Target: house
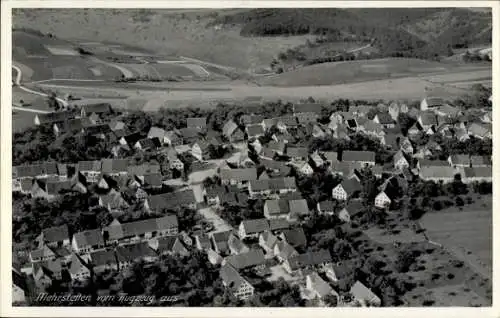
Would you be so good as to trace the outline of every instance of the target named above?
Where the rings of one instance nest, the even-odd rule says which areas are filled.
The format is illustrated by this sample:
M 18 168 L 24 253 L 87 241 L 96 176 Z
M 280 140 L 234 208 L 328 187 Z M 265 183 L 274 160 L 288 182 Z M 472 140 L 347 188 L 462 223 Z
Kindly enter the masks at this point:
M 393 158 L 394 167 L 398 170 L 401 171 L 411 166 L 410 165 L 410 164 L 404 153 L 400 150 L 396 152 Z
M 206 160 L 210 158 L 210 143 L 207 142 L 203 140 L 200 140 L 193 144 L 191 151 L 192 156 L 196 158 L 200 161 L 202 161 Z
M 75 116 L 73 112 L 71 111 L 57 111 L 59 112 L 54 112 L 43 114 L 36 114 L 34 118 L 34 124 L 38 126 L 41 125 L 51 124 L 64 122 L 74 118 Z
M 140 243 L 131 244 L 125 245 L 121 245 L 116 247 L 116 256 L 119 267 L 119 270 L 121 270 L 132 265 L 134 263 L 140 261 L 148 262 L 147 263 L 156 261 L 158 259 L 158 255 L 150 247 L 147 242 L 142 242 Z
M 231 234 L 228 239 L 228 247 L 231 254 L 234 255 L 245 253 L 249 252 L 250 250 L 247 245 L 246 245 L 235 235 L 231 233 Z
M 264 118 L 262 116 L 258 115 L 251 115 L 245 114 L 240 117 L 240 124 L 244 126 L 260 124 L 262 123 Z
M 316 122 L 319 117 L 319 114 L 314 112 L 302 112 L 300 113 L 295 114 L 295 115 L 299 124 L 302 125 L 307 125 L 307 124 Z
M 104 195 L 100 195 L 98 201 L 98 206 L 103 207 L 110 212 L 118 212 L 126 210 L 129 206 L 129 205 L 125 200 L 122 195 L 122 193 L 117 191 L 113 189 L 108 194 Z
M 309 252 L 297 255 L 289 258 L 284 261 L 283 264 L 284 269 L 289 273 L 294 273 L 301 269 L 313 268 L 317 266 L 323 266 L 327 264 L 333 262 L 329 251 L 325 249 L 318 250 L 320 251 Z
M 448 183 L 453 181 L 456 173 L 454 168 L 449 166 L 425 166 L 420 168 L 419 177 L 425 181 L 432 181 L 437 182 L 441 181 L 445 183 Z
M 283 262 L 288 259 L 298 256 L 299 254 L 295 248 L 291 245 L 285 241 L 278 240 L 274 247 L 273 253 L 276 258 L 279 260 L 277 261 Z
M 388 195 L 385 191 L 381 191 L 375 198 L 374 203 L 375 206 L 382 209 L 388 209 L 392 201 Z
M 290 128 L 295 128 L 298 126 L 298 122 L 296 117 L 294 116 L 283 116 L 275 119 L 276 121 L 276 126 L 278 130 L 282 133 L 286 133 Z
M 191 128 L 185 127 L 187 128 L 181 128 L 176 131 L 177 135 L 182 139 L 181 144 L 191 144 L 195 142 L 199 139 L 201 135 L 201 131 L 199 129 L 195 128 Z
M 306 216 L 310 215 L 310 212 L 307 203 L 308 202 L 304 199 L 292 199 L 288 201 L 289 207 L 289 213 L 287 217 L 290 221 L 299 219 L 297 218 L 301 216 Z
M 285 177 L 283 178 L 275 178 L 259 180 L 250 181 L 248 188 L 250 197 L 253 198 L 260 196 L 265 196 L 265 197 L 276 194 L 281 194 L 292 193 L 297 191 L 297 185 L 296 187 L 295 177 Z
M 322 300 L 326 298 L 327 296 L 332 295 L 338 298 L 340 297 L 333 289 L 330 285 L 319 276 L 317 272 L 314 271 L 306 276 L 306 286 L 307 290 L 313 294 L 315 298 L 320 300 L 320 303 L 322 303 Z
M 269 230 L 274 234 L 280 233 L 282 230 L 290 228 L 290 224 L 287 220 L 282 218 L 277 218 L 279 219 L 271 219 L 267 222 L 269 222 Z
M 265 259 L 263 251 L 260 249 L 250 249 L 248 252 L 235 255 L 231 255 L 224 258 L 223 265 L 229 264 L 237 270 L 241 270 L 254 267 L 260 268 L 265 266 Z
M 394 121 L 397 121 L 399 118 L 399 114 L 402 113 L 407 113 L 409 110 L 408 106 L 405 104 L 401 104 L 394 102 L 389 105 L 389 109 L 388 110 L 389 114 Z
M 401 137 L 399 143 L 400 150 L 407 154 L 413 154 L 414 150 L 413 146 L 409 138 L 407 137 Z
M 25 276 L 17 271 L 13 269 L 12 272 L 12 305 L 16 305 L 25 304 L 26 302 L 26 297 L 28 292 L 28 288 Z
M 373 119 L 374 122 L 381 125 L 385 128 L 394 128 L 396 123 L 389 113 L 378 113 Z
M 246 132 L 248 139 L 252 139 L 264 136 L 265 132 L 263 126 L 260 124 L 253 124 L 255 125 L 250 125 L 246 126 Z
M 307 240 L 304 231 L 302 227 L 295 227 L 295 228 L 283 230 L 282 233 L 278 236 L 280 237 L 282 241 L 286 242 L 292 246 L 297 249 L 301 249 L 305 248 L 307 244 Z
M 114 250 L 101 250 L 90 253 L 90 264 L 92 265 L 92 269 L 95 274 L 99 274 L 108 271 L 118 271 L 118 266 Z
M 240 299 L 247 299 L 253 296 L 254 292 L 254 287 L 246 280 L 241 276 L 235 268 L 228 264 L 221 267 L 220 272 L 220 276 L 222 280 L 224 286 L 230 290 L 234 296 Z
M 370 151 L 343 151 L 342 156 L 342 162 L 356 163 L 361 165 L 364 166 L 366 165 L 373 166 L 375 165 L 375 153 Z
M 169 236 L 163 237 L 156 239 L 150 240 L 148 243 L 151 248 L 156 251 L 158 255 L 163 255 L 167 254 L 185 256 L 189 255 L 189 252 L 182 242 L 179 236 L 175 235 L 176 236 Z
M 126 242 L 138 242 L 151 239 L 151 238 L 169 236 L 178 234 L 178 221 L 176 215 L 167 215 L 159 218 L 147 219 L 131 222 L 121 224 L 121 233 L 119 228 L 112 228 L 113 232 L 113 237 L 115 241 Z M 122 237 L 117 237 L 120 233 Z M 111 241 L 111 234 L 110 239 Z
M 77 191 L 81 193 L 86 193 L 87 190 L 82 184 L 76 183 L 70 180 L 62 181 L 50 181 L 34 180 L 31 190 L 31 196 L 34 198 L 44 198 L 49 201 L 53 200 L 56 197 L 65 193 Z
M 194 236 L 195 238 L 195 245 L 197 249 L 201 251 L 210 249 L 212 248 L 211 241 L 209 236 L 205 234 L 199 234 Z
M 267 219 L 278 218 L 286 218 L 290 212 L 289 208 L 289 204 L 287 200 L 281 199 L 277 199 L 279 200 L 266 200 L 263 210 L 264 210 L 264 215 Z
M 144 205 L 145 210 L 150 212 L 154 211 L 158 212 L 166 210 L 171 210 L 183 206 L 193 209 L 196 208 L 196 199 L 192 189 L 185 190 L 175 192 L 165 193 L 150 196 L 145 200 Z
M 352 178 L 343 181 L 334 188 L 333 187 L 332 193 L 332 197 L 340 201 L 344 201 L 354 196 L 362 190 L 362 187 L 358 180 L 354 179 L 356 178 Z
M 460 167 L 470 167 L 471 165 L 471 159 L 469 155 L 463 154 L 453 154 L 455 155 L 451 155 L 448 157 L 448 161 L 451 166 L 455 168 Z
M 492 182 L 492 168 L 491 166 L 489 167 L 464 167 L 460 169 L 461 179 L 463 183 L 482 182 Z
M 32 263 L 33 269 L 33 276 L 35 283 L 36 287 L 42 290 L 44 290 L 52 285 L 53 281 L 62 279 L 62 265 L 60 260 L 56 258 L 56 260 L 37 263 Z
M 224 125 L 222 129 L 222 132 L 225 137 L 231 142 L 238 142 L 243 141 L 245 136 L 243 132 L 233 120 L 228 120 Z
M 215 251 L 219 254 L 225 254 L 229 251 L 228 240 L 232 233 L 232 231 L 224 231 L 222 232 L 216 232 L 211 234 L 212 243 Z
M 482 124 L 478 123 L 471 123 L 467 128 L 467 130 L 468 134 L 477 138 L 482 139 L 488 138 L 490 139 L 492 138 L 492 134 L 491 125 Z
M 387 149 L 392 150 L 396 150 L 400 148 L 400 141 L 403 136 L 402 134 L 390 133 L 386 134 L 380 138 L 380 143 Z
M 208 249 L 207 252 L 208 259 L 211 264 L 214 265 L 219 265 L 223 262 L 223 258 L 217 253 L 211 249 Z
M 149 150 L 155 150 L 160 147 L 161 147 L 161 140 L 157 138 L 146 138 L 138 140 L 134 145 L 135 150 L 140 150 L 144 151 Z
M 32 263 L 37 262 L 52 260 L 53 260 L 57 257 L 53 250 L 46 245 L 44 243 L 44 245 L 37 249 L 30 252 L 29 254 L 29 258 Z
M 68 227 L 67 225 L 57 226 L 43 229 L 41 234 L 37 238 L 40 247 L 45 244 L 49 247 L 70 246 L 70 241 Z
M 166 133 L 167 132 L 163 129 L 158 127 L 153 127 L 155 126 L 151 127 L 149 131 L 148 130 L 147 138 L 153 139 L 156 138 L 163 144 L 167 143 L 165 139 Z
M 101 168 L 101 172 L 109 176 L 125 176 L 128 174 L 128 170 L 129 160 L 127 159 L 102 159 L 101 162 L 102 163 Z
M 93 114 L 96 114 L 100 116 L 104 114 L 109 114 L 113 111 L 110 104 L 108 103 L 98 103 L 94 104 L 90 104 L 81 106 L 80 113 L 81 117 L 88 117 Z
M 435 114 L 431 112 L 423 112 L 418 116 L 417 121 L 422 129 L 422 130 L 427 131 L 432 128 L 437 126 L 438 124 L 437 118 Z
M 412 126 L 408 128 L 407 134 L 409 138 L 414 138 L 418 137 L 423 130 L 423 129 L 418 122 L 415 122 Z
M 421 101 L 420 108 L 421 111 L 425 111 L 437 107 L 446 105 L 446 103 L 444 100 L 444 99 L 436 97 L 426 97 Z
M 123 228 L 120 222 L 116 219 L 114 219 L 110 224 L 102 229 L 103 234 L 103 238 L 105 242 L 106 245 L 117 244 L 118 244 L 118 242 L 124 238 Z
M 248 237 L 253 237 L 257 238 L 258 237 L 260 233 L 270 230 L 269 224 L 267 220 L 268 219 L 263 218 L 261 219 L 253 219 L 243 220 L 240 224 L 238 230 L 239 236 L 242 240 Z
M 72 243 L 72 247 L 75 252 L 79 254 L 84 254 L 99 250 L 104 248 L 104 239 L 102 233 L 100 229 L 95 229 L 91 230 L 88 230 L 76 233 L 73 236 Z
M 319 214 L 325 214 L 332 215 L 334 214 L 335 206 L 334 202 L 330 200 L 325 200 L 327 201 L 322 201 L 317 203 L 316 208 Z
M 183 140 L 179 132 L 175 131 L 166 131 L 164 136 L 163 138 L 163 142 L 167 145 L 173 147 L 178 146 L 183 144 Z
M 324 138 L 326 135 L 326 133 L 324 129 L 317 124 L 314 124 L 312 130 L 312 136 L 315 138 Z
M 257 180 L 257 172 L 256 168 L 241 168 L 239 169 L 221 169 L 220 172 L 221 183 L 224 185 L 235 185 L 242 186 L 253 180 Z
M 267 255 L 274 255 L 274 249 L 279 240 L 275 235 L 273 235 L 271 231 L 265 231 L 259 235 L 259 245 L 263 248 Z
M 377 296 L 368 288 L 360 282 L 356 281 L 352 287 L 350 288 L 350 292 L 356 302 L 360 303 L 362 306 L 366 306 L 377 307 L 381 305 L 381 299 Z
M 71 262 L 68 271 L 73 281 L 84 281 L 90 278 L 91 274 L 91 271 L 87 264 L 83 261 L 81 257 L 75 254 L 73 254 L 71 258 Z
M 293 105 L 293 113 L 295 117 L 297 113 L 312 112 L 317 114 L 321 114 L 323 108 L 322 104 L 318 103 L 299 103 Z
M 358 131 L 364 134 L 378 139 L 383 137 L 386 133 L 383 126 L 371 120 L 368 120 L 362 124 L 358 126 Z
M 323 152 L 322 154 L 325 160 L 328 164 L 330 166 L 332 166 L 332 164 L 338 162 L 338 154 L 337 152 L 329 151 L 327 152 Z
M 351 202 L 350 202 L 340 211 L 338 216 L 340 220 L 341 220 L 347 223 L 350 223 L 353 217 L 359 213 L 364 211 L 364 207 L 360 201 L 353 201 Z
M 325 274 L 325 275 L 330 281 L 335 283 L 350 277 L 354 276 L 356 268 L 356 264 L 354 262 L 345 262 L 339 262 L 336 264 L 328 264 L 321 269 Z
M 492 166 L 492 162 L 491 157 L 487 156 L 470 156 L 471 167 L 490 167 Z
M 279 142 L 272 140 L 268 143 L 267 148 L 270 150 L 274 153 L 280 156 L 282 156 L 285 154 L 285 150 L 286 144 L 283 142 Z
M 298 171 L 303 175 L 312 175 L 314 172 L 313 168 L 311 166 L 308 162 L 299 162 L 298 164 L 297 162 Z
M 197 117 L 195 118 L 187 118 L 186 120 L 187 128 L 193 128 L 203 131 L 207 129 L 207 118 L 205 117 Z

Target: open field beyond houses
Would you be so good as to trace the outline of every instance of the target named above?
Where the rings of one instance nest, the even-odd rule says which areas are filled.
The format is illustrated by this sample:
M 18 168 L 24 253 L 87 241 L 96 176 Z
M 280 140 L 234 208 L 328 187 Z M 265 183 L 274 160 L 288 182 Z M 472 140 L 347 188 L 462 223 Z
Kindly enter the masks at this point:
M 466 207 L 461 211 L 443 211 L 426 214 L 421 221 L 422 227 L 426 229 L 426 233 L 429 239 L 437 243 L 441 244 L 457 257 L 470 264 L 471 268 L 483 275 L 491 278 L 492 264 L 492 209 L 478 209 L 470 210 Z

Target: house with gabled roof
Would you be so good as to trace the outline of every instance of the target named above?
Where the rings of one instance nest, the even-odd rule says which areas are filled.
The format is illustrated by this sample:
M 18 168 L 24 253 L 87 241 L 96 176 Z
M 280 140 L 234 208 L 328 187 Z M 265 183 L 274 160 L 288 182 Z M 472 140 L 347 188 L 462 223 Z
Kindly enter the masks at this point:
M 371 166 L 375 165 L 375 153 L 371 151 L 343 151 L 342 156 L 342 161 L 345 162 L 351 163 L 355 163 L 359 164 L 363 166 L 367 165 Z
M 260 233 L 270 230 L 269 224 L 267 219 L 263 218 L 259 219 L 253 219 L 243 220 L 240 224 L 238 229 L 239 237 L 242 239 L 249 237 L 253 237 L 257 238 L 258 237 Z
M 247 125 L 245 129 L 248 139 L 252 139 L 264 136 L 265 132 L 263 126 L 260 124 L 254 124 L 252 125 Z
M 492 165 L 492 161 L 490 156 L 477 156 L 471 155 L 470 158 L 471 167 L 491 167 Z
M 419 177 L 425 181 L 429 181 L 449 183 L 453 181 L 455 177 L 456 173 L 455 168 L 448 166 L 425 166 L 420 168 L 419 173 Z
M 220 172 L 221 183 L 224 185 L 234 185 L 243 186 L 249 182 L 257 179 L 257 172 L 256 168 L 241 168 L 239 169 L 221 169 Z
M 128 174 L 128 170 L 129 160 L 127 159 L 102 159 L 101 162 L 102 163 L 101 170 L 102 173 L 111 176 L 125 176 Z
M 154 195 L 148 196 L 144 203 L 144 207 L 146 211 L 156 211 L 169 210 L 174 209 L 178 207 L 184 206 L 192 209 L 196 208 L 196 199 L 192 189 L 188 189 L 180 191 Z
M 396 123 L 389 113 L 383 113 L 385 112 L 381 113 L 377 113 L 373 119 L 374 122 L 379 124 L 383 126 L 385 128 L 394 128 Z
M 212 246 L 210 238 L 207 234 L 196 234 L 194 235 L 195 241 L 195 245 L 198 250 L 202 251 L 212 249 Z
M 317 203 L 316 208 L 319 214 L 322 214 L 333 215 L 335 210 L 335 206 L 334 202 L 330 200 L 325 200 L 327 201 L 322 201 Z
M 319 114 L 314 112 L 302 112 L 300 113 L 296 113 L 295 116 L 296 117 L 299 124 L 300 125 L 306 125 L 310 123 L 314 123 L 318 120 L 319 116 Z
M 264 118 L 260 115 L 250 114 L 243 114 L 240 118 L 240 124 L 244 126 L 252 125 L 261 124 Z
M 105 244 L 102 233 L 100 229 L 94 229 L 92 230 L 88 230 L 80 232 L 74 234 L 72 240 L 72 248 L 76 253 L 81 254 L 89 253 L 94 251 L 99 250 L 104 248 Z
M 214 249 L 218 254 L 227 254 L 229 249 L 228 242 L 230 235 L 231 237 L 232 231 L 224 231 L 222 232 L 215 232 L 210 235 Z
M 274 256 L 279 260 L 277 261 L 283 262 L 288 259 L 291 258 L 298 256 L 299 254 L 295 248 L 287 242 L 286 241 L 278 240 L 276 244 L 274 246 L 274 251 L 273 249 Z
M 308 152 L 307 148 L 303 147 L 287 147 L 286 151 L 286 155 L 294 161 L 302 161 L 306 160 L 308 156 Z
M 351 222 L 352 218 L 358 214 L 364 211 L 364 209 L 363 204 L 359 201 L 351 201 L 340 211 L 338 215 L 339 219 L 347 223 Z
M 265 231 L 259 235 L 259 245 L 263 248 L 267 255 L 274 255 L 274 248 L 279 241 L 278 237 L 274 235 L 271 231 Z
M 67 225 L 61 225 L 43 229 L 41 234 L 36 238 L 39 243 L 39 247 L 45 244 L 50 247 L 66 246 L 70 246 L 70 239 L 68 227 Z
M 90 263 L 92 270 L 95 274 L 99 274 L 108 271 L 118 271 L 118 266 L 114 250 L 109 249 L 107 250 L 101 250 L 90 253 Z
M 277 199 L 279 200 L 266 200 L 264 204 L 264 215 L 267 219 L 278 218 L 286 218 L 290 212 L 289 208 L 289 204 L 287 200 L 281 199 Z
M 468 125 L 467 130 L 468 134 L 477 138 L 482 139 L 488 138 L 491 139 L 492 137 L 492 132 L 491 125 L 485 124 L 481 124 L 475 122 Z
M 192 156 L 196 158 L 200 161 L 202 161 L 206 160 L 210 158 L 210 143 L 204 140 L 197 140 L 199 141 L 195 142 L 191 148 L 191 152 Z
M 150 150 L 155 150 L 161 147 L 161 143 L 160 139 L 156 138 L 144 138 L 137 141 L 134 145 L 134 149 L 143 151 Z
M 100 195 L 98 201 L 98 205 L 102 207 L 103 207 L 110 212 L 118 212 L 126 210 L 129 206 L 129 205 L 125 199 L 123 198 L 122 193 L 112 189 L 110 192 L 104 195 Z
M 13 268 L 12 271 L 12 305 L 22 305 L 26 304 L 26 295 L 27 297 L 29 291 L 28 288 L 26 276 L 19 272 Z
M 460 167 L 470 167 L 471 165 L 471 160 L 469 155 L 463 154 L 453 154 L 448 157 L 448 161 L 450 165 L 451 166 L 455 168 Z
M 350 288 L 350 292 L 356 302 L 357 302 L 363 306 L 368 306 L 377 307 L 381 305 L 381 299 L 372 292 L 372 291 L 359 281 L 356 281 L 352 287 Z
M 351 261 L 344 261 L 334 264 L 327 264 L 320 269 L 324 272 L 326 277 L 331 281 L 335 283 L 350 277 L 354 277 L 355 271 L 357 266 L 355 262 Z
M 321 305 L 323 304 L 323 300 L 328 296 L 332 295 L 337 298 L 341 298 L 340 297 L 327 282 L 322 279 L 315 270 L 306 276 L 306 289 L 314 295 L 314 298 L 319 300 Z
M 302 227 L 294 227 L 294 228 L 283 230 L 279 237 L 282 241 L 286 242 L 292 246 L 297 249 L 302 249 L 306 247 L 307 243 L 307 239 L 305 235 L 304 231 Z
M 324 129 L 320 125 L 316 124 L 314 124 L 312 128 L 312 133 L 311 133 L 314 138 L 322 138 L 326 137 L 326 133 Z
M 119 270 L 121 270 L 132 265 L 136 262 L 140 261 L 149 262 L 153 262 L 158 260 L 158 256 L 153 249 L 152 250 L 147 242 L 142 242 L 138 243 L 124 245 L 120 245 L 116 247 L 116 255 L 119 267 Z
M 50 247 L 44 244 L 39 248 L 35 250 L 32 250 L 29 254 L 29 258 L 31 263 L 38 262 L 52 260 L 53 260 L 58 257 L 57 256 Z
M 186 119 L 186 124 L 188 128 L 195 128 L 202 131 L 207 129 L 207 118 L 205 117 L 192 117 Z
M 34 124 L 38 126 L 41 125 L 51 124 L 64 122 L 71 119 L 75 118 L 75 114 L 71 111 L 60 111 L 56 112 L 53 112 L 40 114 L 36 114 L 34 118 Z
M 148 242 L 149 246 L 159 255 L 165 255 L 167 254 L 172 255 L 176 255 L 185 256 L 189 255 L 189 252 L 182 242 L 179 236 L 175 235 L 176 236 L 168 236 L 150 240 Z
M 81 117 L 87 117 L 95 113 L 96 114 L 100 116 L 104 114 L 109 114 L 113 112 L 112 107 L 111 109 L 111 104 L 107 103 L 97 103 L 93 104 L 89 104 L 81 106 L 80 113 Z
M 255 288 L 242 276 L 238 272 L 232 265 L 226 264 L 221 267 L 220 272 L 220 276 L 222 280 L 224 286 L 229 289 L 234 296 L 241 300 L 247 299 L 253 296 Z
M 443 98 L 435 97 L 426 97 L 421 101 L 420 108 L 423 112 L 424 111 L 438 107 L 446 105 L 446 103 L 444 99 Z
M 241 270 L 249 268 L 259 268 L 264 267 L 265 263 L 265 258 L 262 249 L 250 249 L 248 252 L 235 255 L 232 255 L 225 257 L 222 263 L 224 265 L 229 264 L 237 270 Z
M 233 255 L 235 255 L 249 252 L 250 251 L 249 247 L 245 244 L 233 233 L 231 233 L 228 239 L 228 244 L 229 252 Z
M 68 271 L 73 281 L 84 281 L 90 278 L 91 274 L 91 270 L 89 266 L 81 257 L 76 254 L 73 254 L 71 258 L 71 262 L 69 266 Z
M 375 206 L 381 209 L 388 209 L 392 201 L 388 194 L 384 191 L 382 191 L 375 197 L 374 202 L 374 206 Z
M 171 131 L 166 131 L 164 136 L 163 139 L 164 144 L 168 145 L 173 147 L 178 146 L 183 144 L 183 139 L 179 131 L 169 130 Z
M 322 250 L 312 252 L 308 252 L 292 257 L 290 257 L 283 262 L 283 266 L 286 271 L 290 273 L 294 273 L 301 269 L 314 268 L 318 266 L 324 266 L 327 264 L 333 262 L 329 251 L 325 249 L 320 249 Z
M 321 114 L 323 107 L 323 105 L 319 103 L 299 103 L 293 105 L 293 113 L 295 117 L 298 113 L 312 112 L 317 114 Z
M 400 150 L 396 152 L 393 158 L 394 167 L 398 170 L 402 171 L 402 170 L 407 168 L 410 167 L 410 163 L 403 152 Z
M 484 167 L 463 167 L 458 171 L 460 171 L 461 179 L 463 183 L 482 182 L 492 182 L 492 168 L 491 166 L 488 166 Z
M 360 183 L 357 179 L 353 178 L 349 179 L 347 179 L 343 181 L 335 187 L 332 190 L 332 197 L 337 200 L 342 201 L 348 200 L 350 198 L 358 194 L 362 189 L 362 187 Z
M 434 113 L 430 112 L 423 112 L 418 116 L 417 121 L 422 129 L 424 131 L 428 131 L 430 128 L 437 127 L 438 124 L 437 117 Z

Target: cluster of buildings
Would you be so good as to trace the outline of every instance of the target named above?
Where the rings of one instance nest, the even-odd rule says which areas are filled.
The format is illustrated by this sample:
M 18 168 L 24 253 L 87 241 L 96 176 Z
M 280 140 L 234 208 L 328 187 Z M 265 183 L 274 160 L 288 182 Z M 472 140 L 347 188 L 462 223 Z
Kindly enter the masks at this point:
M 375 177 L 385 179 L 372 204 L 386 210 L 394 200 L 391 187 L 407 188 L 407 184 L 419 178 L 425 181 L 452 182 L 459 174 L 463 183 L 492 181 L 491 158 L 467 154 L 453 154 L 445 161 L 434 160 L 441 150 L 439 144 L 432 142 L 419 146 L 413 141 L 420 136 L 438 134 L 463 141 L 469 138 L 491 138 L 491 111 L 465 112 L 436 98 L 425 98 L 419 109 L 396 103 L 378 106 L 373 120 L 366 118 L 373 106 L 354 106 L 345 111 L 334 111 L 326 124 L 318 122 L 325 110 L 321 104 L 296 104 L 292 113 L 274 118 L 253 114 L 246 114 L 228 119 L 219 133 L 208 126 L 207 118 L 187 118 L 185 127 L 169 131 L 152 126 L 147 133 L 129 131 L 123 122 L 115 119 L 107 120 L 113 111 L 107 104 L 83 106 L 78 117 L 68 111 L 38 116 L 34 119 L 37 125 L 50 125 L 57 136 L 67 133 L 86 133 L 115 142 L 112 151 L 115 158 L 69 163 L 46 162 L 13 167 L 13 191 L 51 200 L 67 191 L 88 192 L 93 186 L 106 191 L 98 193 L 98 205 L 112 212 L 125 211 L 129 204 L 122 194 L 125 190 L 141 202 L 145 211 L 160 213 L 183 206 L 195 209 L 202 203 L 216 209 L 224 209 L 226 205 L 246 205 L 249 199 L 263 199 L 263 218 L 243 220 L 236 229 L 208 233 L 179 234 L 177 217 L 172 215 L 120 224 L 116 219 L 106 228 L 70 234 L 67 226 L 44 229 L 38 240 L 38 248 L 30 253 L 30 264 L 22 270 L 32 275 L 42 288 L 67 270 L 73 280 L 81 280 L 108 269 L 120 270 L 138 260 L 154 261 L 164 253 L 188 255 L 190 249 L 195 248 L 207 252 L 210 262 L 221 266 L 220 273 L 224 284 L 239 298 L 245 299 L 254 295 L 255 289 L 245 275 L 248 270 L 264 271 L 270 259 L 274 259 L 289 276 L 303 278 L 304 293 L 320 300 L 329 295 L 339 296 L 330 284 L 349 274 L 348 268 L 333 263 L 329 250 L 308 251 L 306 237 L 299 221 L 314 212 L 335 215 L 346 222 L 363 209 L 357 196 L 363 191 L 361 170 L 369 169 Z M 196 198 L 192 188 L 161 194 L 150 194 L 148 189 L 160 189 L 170 176 L 165 175 L 157 162 L 131 166 L 129 159 L 120 158 L 125 151 L 155 151 L 167 153 L 169 169 L 184 170 L 184 163 L 177 154 L 186 151 L 202 164 L 210 158 L 210 147 L 228 147 L 238 145 L 239 154 L 221 162 L 216 171 L 220 183 L 203 188 L 201 200 Z M 327 136 L 349 140 L 354 134 L 362 134 L 377 139 L 393 156 L 392 165 L 381 164 L 375 152 L 346 150 L 339 153 L 331 151 L 311 151 L 296 141 L 308 138 L 320 139 Z M 313 209 L 298 191 L 295 175 L 311 176 L 318 168 L 342 177 L 342 182 L 334 186 L 329 200 L 317 202 Z M 349 288 L 357 302 L 380 306 L 380 299 L 359 281 Z M 399 113 L 404 113 L 416 120 L 404 135 L 399 126 Z M 340 211 L 335 211 L 336 201 L 345 205 Z

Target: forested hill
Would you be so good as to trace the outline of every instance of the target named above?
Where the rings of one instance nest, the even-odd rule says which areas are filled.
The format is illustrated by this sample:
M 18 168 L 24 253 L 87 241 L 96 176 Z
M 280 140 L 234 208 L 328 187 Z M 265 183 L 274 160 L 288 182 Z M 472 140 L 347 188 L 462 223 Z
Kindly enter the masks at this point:
M 302 8 L 298 9 L 280 8 L 278 9 L 256 9 L 219 16 L 213 24 L 236 25 L 241 25 L 241 36 L 271 36 L 282 35 L 319 34 L 328 35 L 331 40 L 340 40 L 350 37 L 360 40 L 373 41 L 380 50 L 387 55 L 429 57 L 433 55 L 446 55 L 450 48 L 465 47 L 476 44 L 491 43 L 491 27 L 492 23 L 491 12 L 479 12 L 457 8 L 372 8 L 347 9 L 331 8 Z

